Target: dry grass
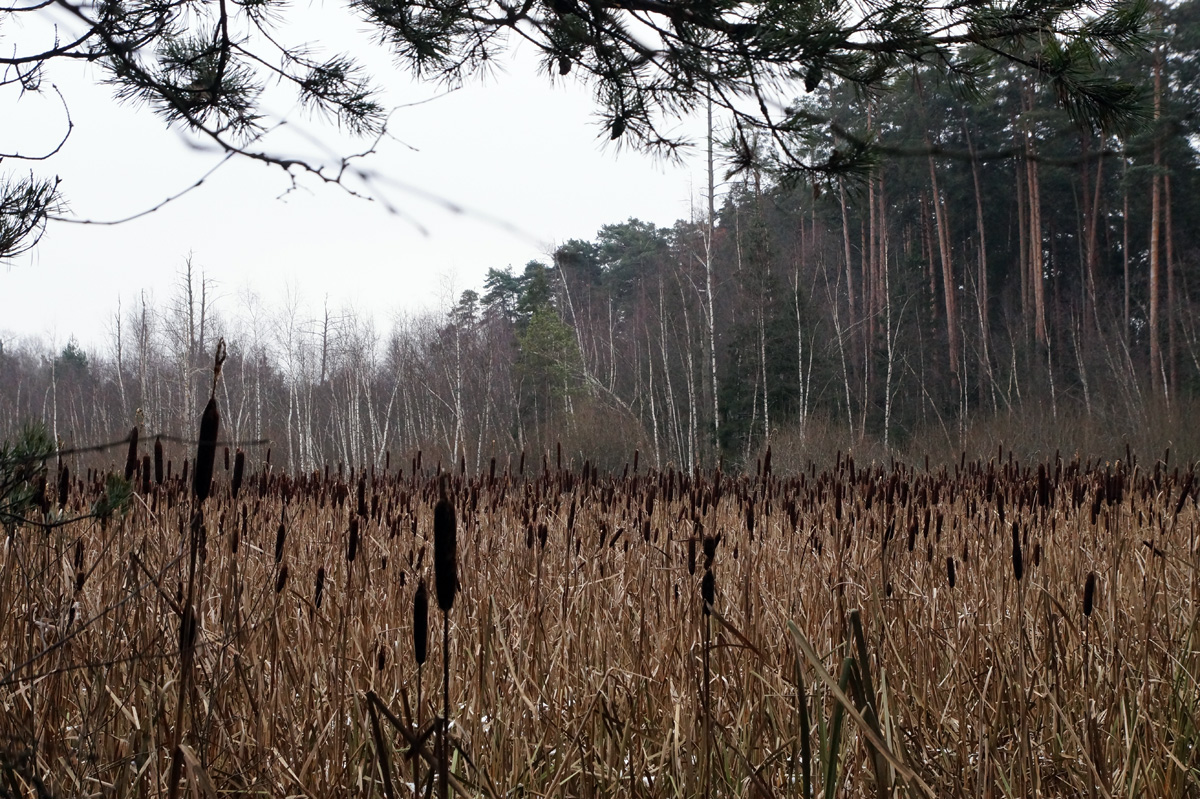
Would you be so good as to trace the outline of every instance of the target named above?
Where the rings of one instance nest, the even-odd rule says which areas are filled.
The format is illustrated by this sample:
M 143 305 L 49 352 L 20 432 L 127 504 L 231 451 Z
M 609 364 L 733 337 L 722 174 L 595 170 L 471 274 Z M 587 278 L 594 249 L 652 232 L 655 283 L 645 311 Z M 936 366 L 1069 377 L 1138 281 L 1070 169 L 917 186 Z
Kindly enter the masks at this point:
M 694 796 L 785 796 L 813 795 L 912 796 L 1200 796 L 1200 547 L 1191 470 L 1105 468 L 1047 461 L 1040 502 L 1037 464 L 963 462 L 946 472 L 856 467 L 844 459 L 835 468 L 767 479 L 647 474 L 608 478 L 556 472 L 450 482 L 459 522 L 457 549 L 461 589 L 450 618 L 451 787 L 484 796 Z M 5 541 L 0 591 L 0 796 L 164 796 L 178 734 L 184 787 L 192 795 L 412 796 L 414 771 L 426 788 L 435 760 L 440 691 L 418 692 L 412 627 L 414 591 L 432 575 L 436 479 L 369 473 L 355 560 L 346 559 L 350 522 L 359 512 L 354 475 L 289 479 L 247 469 L 237 500 L 219 463 L 201 534 L 195 597 L 197 624 L 192 675 L 182 698 L 180 636 L 188 569 L 189 486 L 175 477 L 137 497 L 131 512 L 110 522 L 18 529 Z M 689 546 L 719 532 L 707 687 L 703 682 L 702 568 L 688 573 Z M 66 513 L 89 506 L 103 479 L 73 480 Z M 1013 577 L 1014 529 L 1022 552 L 1022 579 Z M 442 652 L 431 646 L 429 667 L 441 671 Z M 703 765 L 709 723 L 711 769 Z M 409 757 L 415 739 L 424 763 Z

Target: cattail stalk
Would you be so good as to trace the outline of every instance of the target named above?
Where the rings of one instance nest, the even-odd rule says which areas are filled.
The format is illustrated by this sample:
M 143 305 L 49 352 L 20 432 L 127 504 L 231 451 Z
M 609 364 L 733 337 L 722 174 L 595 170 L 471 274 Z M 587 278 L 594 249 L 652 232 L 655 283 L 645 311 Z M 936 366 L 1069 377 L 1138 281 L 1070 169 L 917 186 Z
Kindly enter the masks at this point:
M 225 342 L 222 337 L 218 342 L 214 358 L 213 377 L 209 400 L 201 419 L 193 486 L 194 501 L 189 552 L 187 595 L 181 628 L 180 667 L 179 691 L 172 745 L 172 761 L 169 779 L 168 799 L 178 799 L 182 773 L 182 752 L 184 709 L 189 693 L 194 654 L 194 645 L 196 620 L 193 605 L 197 584 L 196 571 L 199 543 L 204 530 L 203 504 L 211 491 L 212 476 L 220 419 L 215 394 L 222 366 L 226 358 Z M 277 592 L 282 590 L 282 584 L 277 582 Z M 131 452 L 136 452 L 131 440 Z M 136 431 L 130 435 L 132 439 L 136 437 Z
M 445 484 L 443 483 L 443 494 L 434 509 L 434 542 L 435 584 L 439 606 L 443 613 L 443 707 L 442 732 L 439 742 L 439 768 L 440 772 L 439 796 L 445 799 L 449 794 L 449 744 L 449 615 L 458 589 L 456 516 L 453 506 L 445 494 Z
M 428 595 L 425 581 L 423 577 L 419 582 L 414 596 L 413 611 L 413 639 L 414 653 L 418 666 L 417 693 L 417 730 L 420 735 L 422 708 L 423 666 L 427 658 L 428 622 Z M 413 777 L 414 791 L 418 791 L 420 784 L 420 758 L 416 756 L 414 760 Z

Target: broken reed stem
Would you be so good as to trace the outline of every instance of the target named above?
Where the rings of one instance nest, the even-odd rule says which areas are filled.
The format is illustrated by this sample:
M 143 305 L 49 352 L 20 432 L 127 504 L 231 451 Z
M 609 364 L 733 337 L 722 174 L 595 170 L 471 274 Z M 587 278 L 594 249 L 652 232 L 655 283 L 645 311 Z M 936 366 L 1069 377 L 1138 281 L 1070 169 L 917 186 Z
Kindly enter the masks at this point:
M 378 713 L 374 702 L 368 700 L 367 704 L 372 731 L 377 753 L 377 759 L 383 782 L 383 788 L 386 799 L 395 799 L 395 794 L 391 779 L 391 773 L 390 760 L 380 728 Z

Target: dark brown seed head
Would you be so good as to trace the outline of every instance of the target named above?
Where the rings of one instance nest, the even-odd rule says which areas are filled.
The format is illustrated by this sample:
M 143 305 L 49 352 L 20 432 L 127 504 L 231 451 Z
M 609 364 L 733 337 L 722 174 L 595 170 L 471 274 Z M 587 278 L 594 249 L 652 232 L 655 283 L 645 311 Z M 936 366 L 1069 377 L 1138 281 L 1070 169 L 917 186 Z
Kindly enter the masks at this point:
M 69 467 L 64 464 L 59 472 L 58 495 L 58 506 L 61 510 L 65 507 L 70 491 L 70 476 Z
M 50 512 L 50 501 L 47 492 L 47 481 L 44 474 L 37 479 L 34 494 L 34 503 L 44 515 Z
M 137 471 L 139 461 L 137 452 L 138 438 L 139 433 L 137 425 L 131 429 L 129 436 L 129 443 L 125 468 L 125 481 L 131 481 Z
M 443 496 L 435 506 L 434 517 L 434 556 L 436 591 L 439 606 L 445 613 L 451 609 L 459 586 L 457 570 L 457 535 L 455 510 L 449 499 Z
M 220 417 L 215 397 L 211 397 L 207 404 L 202 417 L 194 469 L 193 491 L 198 502 L 202 503 L 210 495 L 217 440 L 219 431 Z
M 696 567 L 696 541 L 694 537 L 688 539 L 687 567 L 689 575 L 694 575 Z
M 715 600 L 715 579 L 711 569 L 706 569 L 701 584 L 701 592 L 703 603 L 703 612 L 705 616 L 709 615 Z
M 1023 562 L 1019 529 L 1018 524 L 1014 521 L 1011 528 L 1012 532 L 1012 555 L 1013 571 L 1015 579 L 1020 582 L 1023 575 Z
M 194 646 L 196 635 L 196 622 L 195 611 L 193 605 L 187 605 L 182 613 L 178 636 L 181 656 L 186 660 L 190 657 Z
M 163 484 L 164 474 L 164 458 L 162 445 L 160 437 L 156 437 L 154 449 L 154 457 L 155 483 L 159 485 Z
M 956 582 L 956 575 L 954 557 L 947 557 L 946 562 L 947 576 L 949 587 L 954 589 Z
M 323 593 L 326 576 L 325 570 L 322 565 L 318 570 L 316 580 L 314 602 L 316 608 L 320 609 L 323 597 Z
M 1094 571 L 1089 571 L 1085 581 L 1083 604 L 1083 610 L 1085 617 L 1090 617 L 1094 608 L 1094 596 L 1095 592 L 1096 576 Z
M 275 593 L 277 594 L 281 593 L 286 584 L 288 576 L 288 566 L 285 562 L 279 570 L 275 586 Z
M 349 538 L 346 557 L 348 562 L 354 562 L 357 552 L 359 537 L 359 517 L 354 516 L 350 518 L 349 534 Z
M 721 540 L 721 533 L 703 536 L 703 550 L 705 562 L 705 568 L 707 569 L 712 567 L 715 556 L 715 551 Z
M 428 595 L 425 582 L 422 578 L 418 584 L 413 603 L 413 641 L 415 657 L 418 664 L 421 665 L 426 661 L 427 655 L 428 625 Z
M 232 480 L 232 496 L 236 499 L 244 478 L 245 454 L 240 448 L 236 451 L 234 463 L 234 470 Z
M 277 536 L 275 550 L 275 563 L 277 564 L 281 561 L 286 537 L 286 523 L 282 518 L 277 531 Z

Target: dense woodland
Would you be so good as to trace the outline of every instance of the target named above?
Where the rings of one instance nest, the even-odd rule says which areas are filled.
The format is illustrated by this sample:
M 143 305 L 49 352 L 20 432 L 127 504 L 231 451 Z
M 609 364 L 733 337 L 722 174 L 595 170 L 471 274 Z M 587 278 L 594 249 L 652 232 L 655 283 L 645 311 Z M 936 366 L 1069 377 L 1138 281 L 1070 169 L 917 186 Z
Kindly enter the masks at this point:
M 1050 92 L 1013 67 L 991 65 L 973 94 L 938 71 L 917 67 L 885 92 L 865 94 L 829 79 L 798 101 L 844 148 L 875 141 L 885 155 L 870 172 L 802 184 L 778 179 L 769 147 L 743 138 L 728 142 L 716 203 L 665 229 L 633 219 L 604 226 L 591 241 L 569 240 L 542 261 L 490 271 L 484 285 L 462 292 L 443 314 L 404 317 L 388 331 L 359 316 L 328 309 L 314 316 L 289 299 L 274 305 L 221 292 L 203 278 L 202 264 L 188 265 L 172 298 L 115 309 L 109 345 L 85 350 L 72 342 L 56 350 L 13 338 L 0 342 L 0 432 L 7 436 L 29 419 L 44 419 L 62 443 L 78 446 L 120 438 L 135 423 L 146 433 L 188 435 L 207 396 L 213 347 L 223 336 L 231 353 L 218 391 L 233 444 L 270 438 L 275 464 L 307 471 L 334 462 L 381 463 L 392 451 L 479 471 L 493 455 L 537 458 L 560 442 L 571 458 L 619 468 L 636 447 L 653 466 L 748 465 L 770 442 L 780 454 L 819 442 L 891 452 L 963 446 L 969 432 L 1000 421 L 1065 430 L 1078 422 L 1120 436 L 1183 424 L 1200 382 L 1200 328 L 1193 294 L 1200 271 L 1197 133 L 1200 104 L 1200 6 L 1193 0 L 1161 11 L 1162 33 L 1145 53 L 1113 56 L 1144 89 L 1144 122 L 1116 135 L 1074 126 Z M 824 137 L 813 137 L 813 158 L 837 158 Z

